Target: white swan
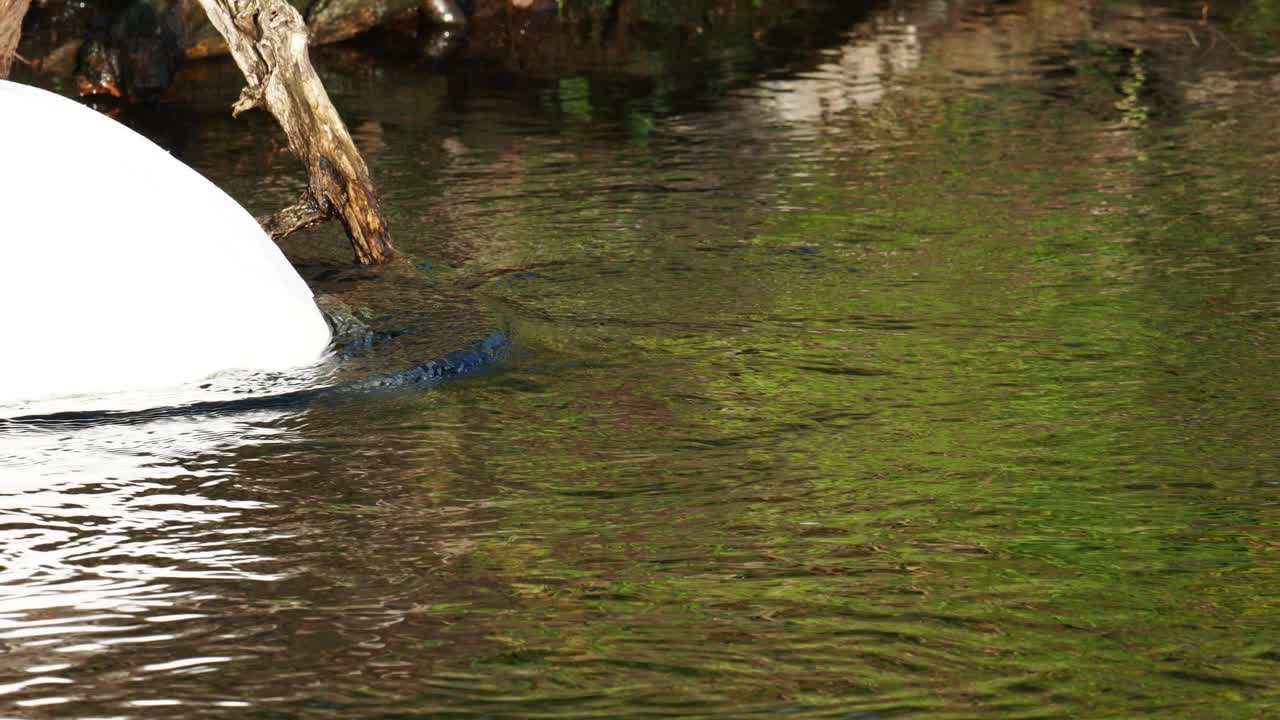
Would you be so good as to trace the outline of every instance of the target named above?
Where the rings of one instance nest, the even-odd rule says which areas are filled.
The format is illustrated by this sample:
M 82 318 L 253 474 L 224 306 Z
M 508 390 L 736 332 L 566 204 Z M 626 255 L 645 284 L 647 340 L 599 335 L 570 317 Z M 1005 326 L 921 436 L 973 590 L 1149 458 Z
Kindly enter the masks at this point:
M 134 131 L 70 100 L 33 87 L 0 81 L 0 406 L 42 398 L 162 387 L 193 382 L 224 370 L 274 370 L 309 365 L 322 356 L 330 340 L 330 331 L 304 282 L 251 216 L 216 186 Z

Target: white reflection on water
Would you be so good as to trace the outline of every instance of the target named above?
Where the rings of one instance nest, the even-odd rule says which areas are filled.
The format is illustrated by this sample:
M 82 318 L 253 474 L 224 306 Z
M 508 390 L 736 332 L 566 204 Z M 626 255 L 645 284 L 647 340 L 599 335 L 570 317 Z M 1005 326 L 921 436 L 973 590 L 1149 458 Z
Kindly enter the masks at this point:
M 271 530 L 253 524 L 252 513 L 272 506 L 259 501 L 234 497 L 227 482 L 236 475 L 232 455 L 249 446 L 288 441 L 292 433 L 282 427 L 283 411 L 258 411 L 239 414 L 0 425 L 0 647 L 0 695 L 26 699 L 41 688 L 67 682 L 59 673 L 69 667 L 67 660 L 82 662 L 114 647 L 168 640 L 182 633 L 183 624 L 203 617 L 193 610 L 215 596 L 193 588 L 204 580 L 271 581 L 281 576 L 260 567 L 268 559 L 252 549 L 272 536 Z M 221 664 L 226 658 L 211 658 L 210 663 Z
M 797 124 L 820 124 L 850 110 L 867 109 L 880 102 L 896 81 L 919 65 L 922 57 L 920 28 L 914 20 L 900 12 L 876 14 L 869 22 L 860 23 L 847 31 L 845 44 L 824 52 L 821 61 L 812 69 L 787 78 L 760 82 L 756 91 L 769 109 L 783 122 Z

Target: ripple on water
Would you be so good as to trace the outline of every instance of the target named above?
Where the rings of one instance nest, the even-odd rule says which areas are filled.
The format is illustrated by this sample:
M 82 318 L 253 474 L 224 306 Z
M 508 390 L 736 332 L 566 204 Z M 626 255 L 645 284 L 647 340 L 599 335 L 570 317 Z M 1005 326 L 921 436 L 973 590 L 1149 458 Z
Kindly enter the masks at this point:
M 1275 83 L 1176 7 L 911 4 L 858 13 L 817 2 L 767 24 L 720 26 L 707 14 L 673 58 L 636 43 L 629 61 L 560 79 L 514 81 L 491 68 L 427 69 L 374 59 L 376 74 L 344 75 L 338 96 L 380 180 L 407 265 L 378 273 L 350 270 L 336 230 L 290 240 L 287 247 L 315 286 L 367 309 L 376 327 L 400 331 L 372 353 L 344 358 L 335 383 L 402 368 L 508 329 L 513 346 L 499 369 L 418 392 L 385 393 L 241 413 L 132 415 L 127 422 L 0 425 L 0 691 L 20 715 L 183 717 L 888 717 L 1268 716 L 1274 702 L 1277 436 L 1277 228 Z M 293 199 L 285 173 L 236 126 L 198 115 L 188 152 L 240 196 L 279 206 Z

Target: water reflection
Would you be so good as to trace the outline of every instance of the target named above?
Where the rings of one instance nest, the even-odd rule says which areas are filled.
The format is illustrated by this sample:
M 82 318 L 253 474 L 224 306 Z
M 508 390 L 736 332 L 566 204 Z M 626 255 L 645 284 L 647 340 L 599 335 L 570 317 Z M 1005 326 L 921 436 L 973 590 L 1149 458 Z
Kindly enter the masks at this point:
M 922 49 L 920 20 L 929 20 L 938 14 L 938 7 L 924 6 L 920 18 L 911 17 L 900 11 L 877 13 L 868 21 L 857 24 L 846 32 L 846 43 L 838 47 L 822 51 L 821 61 L 813 68 L 786 79 L 762 81 L 751 90 L 766 100 L 774 109 L 781 121 L 796 124 L 803 123 L 824 126 L 850 110 L 866 110 L 877 104 L 899 79 L 920 65 Z
M 177 417 L 121 423 L 63 423 L 52 427 L 7 425 L 0 439 L 0 639 L 8 648 L 1 666 L 0 692 L 15 696 L 18 707 L 55 701 L 62 696 L 27 692 L 38 685 L 72 685 L 65 673 L 102 661 L 101 656 L 135 653 L 135 644 L 172 641 L 189 632 L 191 622 L 206 616 L 190 610 L 217 597 L 192 586 L 279 580 L 282 575 L 264 568 L 258 549 L 274 532 L 255 523 L 255 514 L 271 504 L 221 491 L 238 476 L 224 462 L 248 448 L 298 440 L 283 413 L 252 413 L 231 417 Z M 126 673 L 147 673 L 170 669 L 211 669 L 230 657 L 189 657 L 160 663 L 140 663 Z M 57 689 L 75 697 L 75 687 Z
M 373 307 L 388 326 L 418 328 L 387 352 L 394 366 L 452 350 L 492 331 L 495 307 L 519 342 L 502 369 L 420 392 L 349 399 L 300 411 L 157 427 L 162 442 L 41 434 L 12 446 L 10 467 L 50 468 L 42 486 L 13 486 L 13 555 L 45 581 L 6 576 L 12 597 L 50 595 L 5 617 L 19 652 L 3 682 L 22 701 L 63 703 L 59 715 L 202 716 L 386 717 L 390 716 L 1055 716 L 1124 715 L 1266 715 L 1275 668 L 1277 370 L 1274 349 L 1280 341 L 1278 142 L 1273 107 L 1280 85 L 1225 44 L 1188 59 L 1185 8 L 1036 2 L 991 5 L 909 3 L 814 29 L 812 17 L 705 39 L 680 51 L 562 77 L 528 80 L 464 66 L 439 75 L 377 59 L 360 74 L 330 67 L 339 101 L 372 157 L 411 266 L 382 277 L 342 270 L 340 237 L 300 237 L 290 248 L 315 284 Z M 197 113 L 190 151 L 238 195 L 287 203 L 286 184 L 253 149 L 209 150 L 241 130 Z M 126 488 L 62 449 L 91 447 Z

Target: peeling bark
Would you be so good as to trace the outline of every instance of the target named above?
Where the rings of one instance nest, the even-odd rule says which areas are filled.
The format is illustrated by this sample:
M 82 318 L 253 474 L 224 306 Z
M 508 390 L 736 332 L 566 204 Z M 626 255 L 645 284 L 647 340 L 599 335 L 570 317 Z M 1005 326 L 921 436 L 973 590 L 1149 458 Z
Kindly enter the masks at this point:
M 296 204 L 270 215 L 257 217 L 257 221 L 272 239 L 280 239 L 299 230 L 321 223 L 328 219 L 327 215 L 311 198 L 310 191 L 306 191 Z
M 29 6 L 29 0 L 0 0 L 0 80 L 8 77 L 11 65 L 16 53 L 16 49 L 21 32 L 22 21 Z
M 304 164 L 310 181 L 300 203 L 260 221 L 274 239 L 336 215 L 346 229 L 358 263 L 383 265 L 395 255 L 367 167 L 308 59 L 308 31 L 300 14 L 284 0 L 197 0 L 225 41 L 248 84 L 233 107 L 233 116 L 259 106 L 269 111 L 284 129 L 291 151 Z

